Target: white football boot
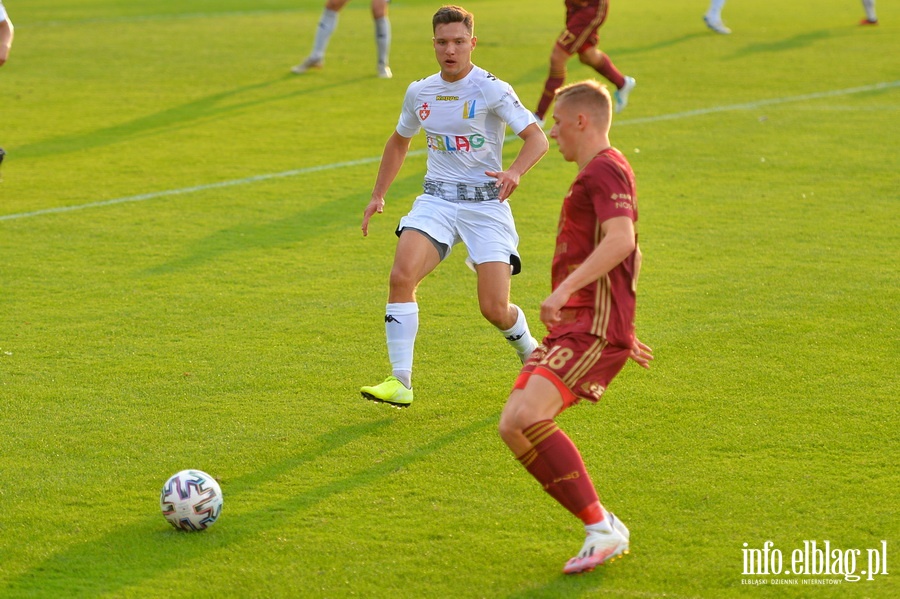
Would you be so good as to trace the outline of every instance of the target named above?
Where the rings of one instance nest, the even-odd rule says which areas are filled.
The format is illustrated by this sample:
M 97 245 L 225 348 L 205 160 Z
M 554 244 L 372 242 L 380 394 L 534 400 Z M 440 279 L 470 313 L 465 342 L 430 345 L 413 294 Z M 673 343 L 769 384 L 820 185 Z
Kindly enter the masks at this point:
M 616 113 L 620 112 L 627 106 L 629 95 L 636 85 L 636 80 L 632 77 L 626 76 L 624 85 L 619 89 L 614 92 L 614 96 L 616 104 L 615 109 Z

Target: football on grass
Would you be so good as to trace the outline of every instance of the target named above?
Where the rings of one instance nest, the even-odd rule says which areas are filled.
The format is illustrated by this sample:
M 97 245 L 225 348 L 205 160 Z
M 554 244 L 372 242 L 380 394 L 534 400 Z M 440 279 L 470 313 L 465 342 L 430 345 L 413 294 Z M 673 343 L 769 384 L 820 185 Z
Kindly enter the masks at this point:
M 169 523 L 177 529 L 188 531 L 204 530 L 217 521 L 223 506 L 223 499 L 220 486 L 212 476 L 200 470 L 189 469 L 178 472 L 169 478 L 163 487 L 160 498 L 160 504 L 163 515 Z

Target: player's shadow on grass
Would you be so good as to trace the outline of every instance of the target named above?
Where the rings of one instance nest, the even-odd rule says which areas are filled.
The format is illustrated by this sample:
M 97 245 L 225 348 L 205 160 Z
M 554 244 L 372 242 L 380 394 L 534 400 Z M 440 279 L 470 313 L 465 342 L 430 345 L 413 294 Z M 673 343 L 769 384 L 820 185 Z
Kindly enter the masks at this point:
M 574 575 L 567 575 L 562 573 L 562 563 L 560 563 L 558 575 L 544 585 L 506 595 L 506 599 L 538 599 L 542 598 L 553 599 L 564 597 L 581 597 L 599 595 L 610 593 L 610 596 L 616 596 L 614 591 L 604 587 L 605 569 L 617 567 L 613 564 L 599 566 L 595 571 Z M 657 595 L 648 592 L 648 596 L 656 597 Z M 542 575 L 535 575 L 536 580 Z M 630 593 L 624 596 L 632 596 Z
M 781 40 L 754 44 L 749 44 L 740 49 L 735 51 L 728 59 L 731 60 L 743 58 L 753 54 L 774 53 L 809 47 L 818 42 L 835 37 L 834 30 L 819 30 L 801 33 Z
M 365 465 L 355 474 L 326 482 L 275 503 L 270 503 L 242 513 L 229 515 L 229 506 L 246 505 L 243 495 L 250 494 L 255 487 L 293 473 L 318 458 L 384 428 L 394 421 L 393 415 L 374 422 L 346 426 L 321 436 L 315 446 L 257 472 L 222 484 L 225 503 L 221 519 L 213 528 L 202 533 L 186 533 L 174 530 L 161 518 L 156 501 L 148 502 L 148 513 L 121 528 L 89 541 L 71 546 L 16 577 L 10 577 L 5 587 L 0 587 L 0 595 L 42 596 L 51 589 L 64 590 L 66 597 L 116 595 L 132 586 L 137 593 L 142 582 L 181 569 L 187 577 L 217 550 L 243 543 L 256 542 L 300 513 L 337 495 L 372 484 L 490 426 L 496 426 L 497 416 L 492 415 L 422 444 L 406 454 Z
M 231 114 L 265 104 L 334 88 L 357 84 L 366 78 L 349 79 L 327 85 L 319 85 L 302 88 L 291 87 L 288 91 L 275 92 L 265 97 L 244 98 L 244 96 L 296 78 L 295 74 L 288 74 L 281 77 L 220 92 L 123 123 L 91 131 L 65 135 L 11 149 L 18 158 L 32 158 L 76 152 L 115 144 L 125 141 L 167 133 L 208 121 L 214 121 Z
M 631 46 L 624 48 L 615 48 L 603 51 L 607 53 L 615 60 L 617 57 L 624 56 L 638 55 L 669 48 L 710 35 L 708 31 L 697 31 L 695 32 L 639 46 Z
M 318 205 L 280 220 L 259 224 L 242 224 L 218 231 L 195 243 L 187 255 L 143 271 L 143 275 L 156 275 L 172 273 L 200 266 L 232 253 L 258 249 L 275 248 L 299 242 L 306 242 L 329 233 L 346 229 L 350 218 L 356 227 L 361 223 L 363 211 L 367 202 L 367 195 L 363 193 L 353 193 Z M 421 189 L 422 174 L 416 174 L 395 182 L 392 186 L 392 197 L 402 197 L 415 194 Z M 393 214 L 394 219 L 399 219 L 402 214 Z M 378 214 L 375 218 L 391 218 Z M 362 238 L 362 233 L 356 228 L 357 234 Z

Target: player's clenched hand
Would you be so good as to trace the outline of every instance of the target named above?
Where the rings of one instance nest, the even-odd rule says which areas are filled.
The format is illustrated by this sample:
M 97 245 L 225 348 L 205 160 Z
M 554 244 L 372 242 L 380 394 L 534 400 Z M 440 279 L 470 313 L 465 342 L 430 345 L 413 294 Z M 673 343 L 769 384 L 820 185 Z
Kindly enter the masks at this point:
M 509 198 L 519 185 L 520 181 L 520 177 L 517 173 L 509 171 L 485 171 L 485 174 L 496 179 L 495 185 L 499 193 L 498 198 L 501 202 Z
M 554 326 L 559 324 L 561 320 L 561 310 L 568 301 L 570 294 L 563 292 L 559 288 L 543 301 L 540 308 L 540 318 L 549 331 Z
M 365 210 L 361 227 L 363 235 L 367 237 L 369 220 L 376 213 L 382 213 L 384 208 L 385 203 L 383 198 L 379 198 L 373 197 L 370 201 Z
M 636 362 L 641 367 L 650 369 L 650 363 L 654 358 L 652 354 L 652 349 L 648 346 L 640 341 L 635 337 L 629 358 Z

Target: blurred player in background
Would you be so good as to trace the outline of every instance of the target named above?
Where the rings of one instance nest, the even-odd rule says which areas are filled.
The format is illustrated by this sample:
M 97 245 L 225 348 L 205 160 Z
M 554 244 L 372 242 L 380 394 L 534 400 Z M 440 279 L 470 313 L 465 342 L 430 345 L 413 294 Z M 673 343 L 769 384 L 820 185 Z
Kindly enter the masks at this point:
M 613 104 L 607 89 L 593 80 L 562 87 L 557 93 L 551 132 L 565 161 L 577 163 L 579 171 L 563 202 L 552 265 L 552 292 L 541 304 L 540 317 L 549 333 L 523 366 L 502 413 L 499 426 L 500 436 L 522 465 L 554 499 L 584 523 L 586 538 L 580 552 L 566 563 L 563 571 L 568 574 L 587 571 L 628 551 L 630 534 L 625 525 L 603 507 L 577 447 L 554 421 L 561 412 L 584 399 L 595 403 L 629 358 L 648 368 L 653 351 L 634 336 L 635 292 L 641 260 L 635 227 L 638 217 L 634 173 L 623 154 L 611 146 L 608 138 Z
M 508 199 L 520 184 L 520 178 L 544 156 L 550 144 L 530 111 L 523 107 L 511 86 L 472 63 L 471 55 L 476 46 L 473 15 L 459 6 L 443 6 L 433 15 L 433 46 L 441 72 L 409 84 L 396 129 L 386 143 L 371 199 L 365 210 L 361 230 L 367 236 L 370 218 L 384 209 L 386 195 L 407 155 L 412 137 L 424 128 L 427 138 L 428 153 L 424 189 L 397 228 L 398 241 L 391 273 L 385 320 L 386 340 L 393 374 L 377 385 L 360 388 L 364 398 L 406 407 L 413 402 L 412 375 L 413 353 L 419 320 L 416 287 L 450 252 L 453 246 L 462 241 L 468 253 L 467 263 L 476 271 L 478 300 L 482 315 L 502 333 L 523 362 L 538 344 L 531 334 L 523 311 L 509 302 L 511 275 L 519 272 L 518 237 Z M 510 166 L 503 171 L 502 150 L 507 124 L 524 142 Z
M 731 29 L 724 24 L 721 14 L 726 0 L 711 0 L 707 11 L 703 18 L 708 28 L 720 34 L 728 35 L 732 33 Z
M 14 28 L 3 5 L 2 0 L 0 0 L 0 66 L 4 65 L 8 59 L 14 35 Z
M 876 15 L 875 4 L 875 0 L 862 0 L 862 4 L 864 8 L 866 14 L 866 18 L 860 21 L 860 25 L 875 25 L 879 22 Z
M 349 0 L 327 0 L 325 7 L 319 21 L 312 52 L 303 62 L 293 67 L 292 72 L 296 74 L 302 74 L 311 69 L 323 67 L 326 50 L 331 37 L 337 26 L 339 13 Z M 392 72 L 389 66 L 389 57 L 391 41 L 391 26 L 388 17 L 388 0 L 371 0 L 371 8 L 375 29 L 375 39 L 377 50 L 377 73 L 380 78 L 392 78 Z
M 616 101 L 615 110 L 619 113 L 627 104 L 629 95 L 636 83 L 634 78 L 622 75 L 607 55 L 596 47 L 599 39 L 598 30 L 607 17 L 609 0 L 566 0 L 566 26 L 554 45 L 550 58 L 550 69 L 535 114 L 542 125 L 553 99 L 555 91 L 563 85 L 567 74 L 566 65 L 571 56 L 577 53 L 581 62 L 591 67 L 616 86 L 615 97 Z
M 0 66 L 4 65 L 8 59 L 13 39 L 14 28 L 3 5 L 2 0 L 0 0 Z M 0 164 L 2 164 L 6 152 L 0 147 Z

